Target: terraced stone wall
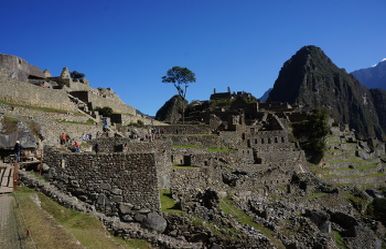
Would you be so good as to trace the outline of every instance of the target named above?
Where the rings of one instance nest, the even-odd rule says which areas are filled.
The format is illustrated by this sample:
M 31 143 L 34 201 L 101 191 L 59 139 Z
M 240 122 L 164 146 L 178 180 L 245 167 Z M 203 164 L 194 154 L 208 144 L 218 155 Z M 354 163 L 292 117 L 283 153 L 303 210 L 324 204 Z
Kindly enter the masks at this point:
M 45 154 L 44 161 L 50 167 L 48 180 L 65 192 L 68 192 L 82 200 L 95 206 L 97 210 L 101 211 L 110 216 L 119 216 L 119 207 L 123 205 L 135 209 L 147 208 L 153 210 L 159 210 L 160 204 L 158 183 L 156 165 L 156 161 L 154 153 L 100 153 L 97 155 L 90 153 L 67 153 L 61 152 L 50 147 L 45 147 Z
M 50 89 L 41 87 L 25 82 L 7 79 L 5 78 L 0 78 L 0 101 L 11 104 L 26 106 L 31 106 L 37 108 L 44 108 L 63 111 L 68 112 L 76 112 L 77 110 L 76 106 L 71 102 L 64 90 Z

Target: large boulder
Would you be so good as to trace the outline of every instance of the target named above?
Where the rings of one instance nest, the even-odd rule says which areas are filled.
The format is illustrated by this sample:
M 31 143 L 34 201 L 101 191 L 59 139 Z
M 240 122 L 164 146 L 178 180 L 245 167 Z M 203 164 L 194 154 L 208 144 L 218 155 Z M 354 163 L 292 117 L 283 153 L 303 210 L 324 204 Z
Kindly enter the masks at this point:
M 182 114 L 183 110 L 187 107 L 188 104 L 186 100 L 183 100 L 180 96 L 176 95 L 170 99 L 157 111 L 155 119 L 161 121 L 167 122 L 172 124 L 177 122 L 182 119 Z
M 164 232 L 167 226 L 167 221 L 161 216 L 157 213 L 156 212 L 152 212 L 143 217 L 141 224 L 146 228 L 162 233 Z

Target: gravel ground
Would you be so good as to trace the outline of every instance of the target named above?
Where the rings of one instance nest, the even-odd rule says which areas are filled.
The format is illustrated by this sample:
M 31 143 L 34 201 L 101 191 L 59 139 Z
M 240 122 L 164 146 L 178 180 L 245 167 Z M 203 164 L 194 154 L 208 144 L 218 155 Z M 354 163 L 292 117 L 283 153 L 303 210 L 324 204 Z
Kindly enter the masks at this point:
M 28 238 L 27 238 L 25 229 L 22 228 L 20 224 L 20 217 L 16 215 L 15 208 L 16 210 L 16 203 L 14 197 L 10 194 L 0 194 L 0 249 L 32 249 L 31 244 L 32 243 L 28 243 Z

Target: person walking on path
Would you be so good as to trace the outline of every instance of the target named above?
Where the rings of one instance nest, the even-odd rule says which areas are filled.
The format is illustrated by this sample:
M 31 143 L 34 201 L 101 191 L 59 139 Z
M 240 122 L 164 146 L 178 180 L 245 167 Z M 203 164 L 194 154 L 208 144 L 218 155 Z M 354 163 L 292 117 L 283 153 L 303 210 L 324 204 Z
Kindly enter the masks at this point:
M 20 162 L 21 158 L 21 153 L 22 147 L 19 140 L 17 140 L 15 145 L 14 148 L 14 153 L 16 158 L 16 162 Z
M 97 142 L 94 146 L 94 150 L 97 155 L 99 151 L 99 145 Z

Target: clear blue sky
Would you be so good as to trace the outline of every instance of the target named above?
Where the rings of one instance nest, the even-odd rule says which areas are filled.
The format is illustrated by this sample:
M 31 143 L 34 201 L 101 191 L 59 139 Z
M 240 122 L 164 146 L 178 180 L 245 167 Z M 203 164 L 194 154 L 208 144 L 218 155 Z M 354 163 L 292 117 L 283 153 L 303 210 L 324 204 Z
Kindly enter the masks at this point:
M 88 0 L 71 0 L 67 1 L 45 0 L 5 0 L 0 2 L 0 53 L 17 55 L 44 69 L 49 69 L 54 75 L 58 75 L 63 66 L 85 73 L 93 87 L 112 87 L 125 102 L 148 114 L 154 114 L 163 103 L 175 93 L 173 86 L 162 84 L 161 79 L 167 69 L 175 65 L 186 66 L 196 73 L 197 83 L 191 86 L 188 92 L 188 99 L 207 99 L 215 87 L 219 92 L 230 86 L 232 90 L 248 90 L 258 97 L 273 84 L 283 63 L 302 46 L 312 44 L 319 46 L 328 54 L 337 65 L 349 71 L 370 66 L 386 56 L 386 1 L 327 0 L 322 1 L 304 0 L 260 1 L 256 0 L 120 0 Z

